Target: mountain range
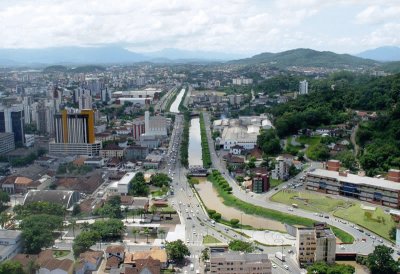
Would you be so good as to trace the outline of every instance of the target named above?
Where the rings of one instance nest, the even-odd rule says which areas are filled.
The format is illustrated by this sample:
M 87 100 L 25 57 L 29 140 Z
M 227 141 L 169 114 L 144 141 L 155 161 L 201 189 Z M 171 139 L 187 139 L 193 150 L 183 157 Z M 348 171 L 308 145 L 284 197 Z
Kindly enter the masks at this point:
M 389 61 L 400 61 L 400 47 L 390 46 L 384 46 L 386 47 L 381 47 L 374 49 L 364 51 L 356 55 L 356 56 L 369 59 L 386 62 Z
M 266 52 L 246 58 L 242 55 L 217 52 L 197 51 L 184 50 L 169 48 L 158 51 L 145 53 L 139 53 L 131 51 L 119 46 L 105 46 L 101 47 L 66 47 L 35 49 L 0 49 L 0 66 L 35 66 L 54 65 L 58 64 L 65 65 L 96 64 L 125 64 L 141 62 L 168 63 L 223 62 L 228 62 L 232 64 L 257 64 L 261 63 L 281 68 L 293 66 L 336 67 L 340 68 L 355 67 L 367 67 L 379 65 L 377 61 L 393 60 L 400 59 L 400 48 L 394 47 L 385 47 L 363 52 L 356 56 L 345 54 L 337 54 L 333 52 L 325 51 L 318 51 L 310 49 L 295 49 L 277 53 L 272 53 Z

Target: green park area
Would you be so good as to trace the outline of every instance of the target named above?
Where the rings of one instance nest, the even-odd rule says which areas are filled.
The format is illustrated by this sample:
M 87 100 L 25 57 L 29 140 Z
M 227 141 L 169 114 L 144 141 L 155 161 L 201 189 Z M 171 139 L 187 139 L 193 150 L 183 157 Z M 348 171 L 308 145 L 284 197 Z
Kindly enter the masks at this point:
M 221 243 L 221 241 L 220 241 L 214 237 L 210 235 L 205 235 L 203 238 L 203 244 L 208 244 Z
M 273 188 L 274 188 L 278 186 L 283 183 L 283 180 L 277 179 L 272 179 L 271 177 L 270 182 L 270 187 Z
M 273 196 L 271 198 L 272 201 L 286 204 L 290 206 L 295 203 L 299 208 L 310 211 L 315 212 L 331 212 L 338 208 L 342 208 L 347 207 L 351 204 L 339 199 L 335 199 L 327 195 L 323 195 L 315 193 L 303 192 L 296 191 L 290 189 L 284 190 L 277 193 Z
M 337 199 L 331 196 L 317 193 L 302 192 L 291 190 L 285 190 L 279 192 L 270 198 L 272 201 L 282 203 L 291 206 L 295 203 L 300 208 L 308 211 L 322 213 L 330 213 L 337 217 L 351 222 L 359 226 L 367 229 L 377 234 L 386 239 L 390 240 L 389 231 L 396 225 L 390 215 L 385 213 L 380 207 L 372 207 L 376 210 L 371 210 L 363 209 L 361 203 L 355 200 L 350 202 L 341 199 Z
M 375 207 L 375 210 L 371 210 L 363 209 L 360 203 L 355 203 L 354 205 L 346 209 L 339 209 L 334 212 L 334 216 L 344 219 L 363 227 L 377 234 L 386 239 L 391 240 L 389 234 L 390 230 L 397 224 L 393 220 L 390 214 L 385 213 L 383 209 L 379 207 Z

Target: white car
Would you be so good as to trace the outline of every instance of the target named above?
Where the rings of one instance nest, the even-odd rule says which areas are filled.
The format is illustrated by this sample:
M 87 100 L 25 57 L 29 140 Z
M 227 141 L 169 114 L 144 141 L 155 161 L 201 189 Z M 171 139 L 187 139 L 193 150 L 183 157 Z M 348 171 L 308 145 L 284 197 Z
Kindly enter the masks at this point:
M 289 266 L 285 264 L 283 266 L 287 271 L 289 268 Z
M 272 262 L 272 267 L 275 268 L 277 268 L 277 265 L 273 263 Z

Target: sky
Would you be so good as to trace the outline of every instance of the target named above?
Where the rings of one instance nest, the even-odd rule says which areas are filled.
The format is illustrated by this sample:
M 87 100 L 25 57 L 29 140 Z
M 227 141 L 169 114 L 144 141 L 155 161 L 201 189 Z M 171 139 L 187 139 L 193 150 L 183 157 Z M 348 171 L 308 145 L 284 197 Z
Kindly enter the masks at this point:
M 0 0 L 0 48 L 36 48 L 70 46 L 86 46 L 119 45 L 136 52 L 150 52 L 170 48 L 244 54 L 254 54 L 262 52 L 277 52 L 297 48 L 307 48 L 353 54 L 365 50 L 387 45 L 400 46 L 400 0 L 228 0 L 49 0 Z

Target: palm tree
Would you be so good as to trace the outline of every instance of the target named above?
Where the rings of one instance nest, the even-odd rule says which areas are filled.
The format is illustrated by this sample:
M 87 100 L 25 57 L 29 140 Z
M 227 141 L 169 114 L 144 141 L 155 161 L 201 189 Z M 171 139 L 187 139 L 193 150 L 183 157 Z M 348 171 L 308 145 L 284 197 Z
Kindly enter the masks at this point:
M 143 230 L 143 232 L 146 236 L 146 243 L 149 243 L 148 239 L 150 232 L 148 227 L 145 227 Z
M 70 222 L 70 225 L 72 229 L 73 235 L 74 238 L 75 236 L 75 230 L 77 223 L 76 224 L 76 219 L 73 218 Z
M 158 233 L 160 236 L 160 238 L 163 244 L 164 235 L 165 237 L 166 231 L 164 229 L 160 229 L 159 228 Z
M 34 274 L 38 271 L 40 267 L 34 260 L 30 260 L 27 265 L 27 273 L 30 274 Z
M 83 231 L 89 231 L 90 229 L 90 224 L 88 222 L 84 222 L 83 224 L 82 222 L 81 229 Z
M 127 223 L 128 211 L 128 207 L 125 207 L 124 209 L 126 221 Z
M 136 241 L 136 237 L 140 231 L 141 230 L 139 230 L 135 228 L 133 228 L 132 231 L 132 233 L 134 237 L 134 243 L 138 242 Z

